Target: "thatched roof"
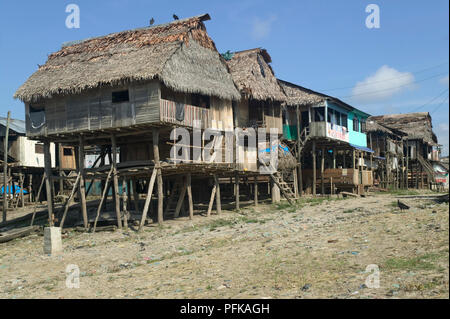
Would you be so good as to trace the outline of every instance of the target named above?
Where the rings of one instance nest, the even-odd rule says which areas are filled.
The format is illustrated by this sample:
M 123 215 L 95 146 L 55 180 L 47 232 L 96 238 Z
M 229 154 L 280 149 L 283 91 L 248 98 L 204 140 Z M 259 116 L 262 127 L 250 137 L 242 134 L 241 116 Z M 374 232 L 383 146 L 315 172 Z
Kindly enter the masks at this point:
M 284 102 L 287 98 L 279 85 L 270 64 L 271 62 L 271 57 L 265 49 L 257 48 L 238 52 L 235 52 L 232 58 L 227 62 L 234 81 L 236 85 L 244 97 L 257 100 L 266 101 L 266 100 Z
M 287 97 L 286 105 L 293 106 L 312 105 L 320 103 L 329 98 L 328 96 L 311 90 L 294 84 L 283 80 L 278 80 L 278 81 L 284 92 Z
M 406 136 L 408 135 L 404 132 L 400 130 L 393 128 L 389 128 L 379 123 L 375 120 L 373 116 L 372 116 L 367 119 L 366 124 L 366 130 L 368 133 L 373 132 L 380 132 L 395 137 L 401 137 Z
M 177 91 L 217 96 L 221 98 L 236 100 L 240 99 L 240 95 L 233 82 L 225 63 L 217 51 L 214 43 L 208 35 L 203 22 L 210 19 L 208 14 L 176 21 L 166 24 L 132 30 L 125 31 L 69 44 L 49 56 L 47 62 L 36 71 L 15 93 L 15 97 L 27 102 L 31 102 L 61 94 L 76 94 L 85 90 L 107 85 L 113 86 L 136 81 L 145 81 L 157 78 L 167 86 Z
M 421 139 L 426 142 L 433 145 L 437 143 L 437 138 L 432 129 L 432 123 L 430 114 L 427 112 L 421 112 L 417 113 L 395 114 L 388 115 L 376 116 L 372 116 L 371 119 L 382 125 L 391 129 L 399 130 L 407 134 L 407 139 Z

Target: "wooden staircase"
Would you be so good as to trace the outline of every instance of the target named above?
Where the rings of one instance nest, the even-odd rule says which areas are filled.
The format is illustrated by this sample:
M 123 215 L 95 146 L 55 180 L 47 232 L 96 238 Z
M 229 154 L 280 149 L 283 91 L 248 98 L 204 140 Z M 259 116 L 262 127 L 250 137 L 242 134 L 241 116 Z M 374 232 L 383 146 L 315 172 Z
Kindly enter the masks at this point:
M 296 198 L 296 197 L 290 186 L 285 182 L 284 182 L 282 177 L 280 173 L 278 172 L 273 173 L 275 174 L 270 174 L 270 177 L 273 182 L 278 186 L 280 190 L 282 195 L 286 198 L 289 203 L 289 204 L 293 205 Z
M 419 162 L 424 169 L 427 174 L 428 178 L 430 181 L 434 181 L 435 179 L 435 173 L 433 168 L 431 164 L 428 160 L 425 160 L 418 152 L 417 154 L 417 158 Z

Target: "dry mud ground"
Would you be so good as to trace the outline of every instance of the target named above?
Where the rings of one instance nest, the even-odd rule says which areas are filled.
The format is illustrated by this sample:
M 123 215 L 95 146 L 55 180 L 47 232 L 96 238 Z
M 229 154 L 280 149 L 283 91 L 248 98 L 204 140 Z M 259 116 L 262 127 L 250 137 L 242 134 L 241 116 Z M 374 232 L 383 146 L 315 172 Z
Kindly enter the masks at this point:
M 207 217 L 196 215 L 193 221 L 183 218 L 168 221 L 161 227 L 152 225 L 139 234 L 134 232 L 84 233 L 70 232 L 63 236 L 64 253 L 59 256 L 43 255 L 43 236 L 35 235 L 0 245 L 0 298 L 449 298 L 449 206 L 424 199 L 405 198 L 401 200 L 410 205 L 412 209 L 401 212 L 396 207 L 397 198 L 391 194 L 377 194 L 366 198 L 333 200 L 315 199 L 304 199 L 295 207 L 290 207 L 285 203 L 244 208 L 239 212 L 225 211 L 219 216 Z M 80 273 L 80 289 L 66 287 L 66 267 L 70 264 L 78 265 Z M 379 266 L 379 289 L 365 287 L 366 267 L 371 264 Z

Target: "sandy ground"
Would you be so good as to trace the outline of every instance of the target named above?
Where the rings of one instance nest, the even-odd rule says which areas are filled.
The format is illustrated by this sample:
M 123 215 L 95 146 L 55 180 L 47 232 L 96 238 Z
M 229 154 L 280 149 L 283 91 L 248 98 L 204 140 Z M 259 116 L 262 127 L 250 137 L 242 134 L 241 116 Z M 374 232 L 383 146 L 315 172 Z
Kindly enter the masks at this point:
M 142 232 L 105 232 L 96 234 L 72 232 L 63 235 L 64 254 L 57 256 L 43 255 L 43 236 L 36 235 L 0 244 L 0 298 L 449 298 L 449 204 L 438 204 L 428 199 L 405 198 L 401 200 L 412 207 L 403 213 L 394 205 L 398 199 L 393 194 L 377 194 L 364 198 L 339 200 L 303 199 L 295 208 L 283 203 L 276 205 L 270 204 L 244 208 L 240 212 L 228 211 L 209 217 L 196 215 L 193 222 L 186 218 L 166 221 L 163 227 L 151 225 Z M 80 273 L 80 288 L 66 288 L 66 267 L 71 264 L 78 265 Z M 376 265 L 379 270 L 379 288 L 367 287 L 364 282 L 371 273 L 366 272 L 367 265 Z

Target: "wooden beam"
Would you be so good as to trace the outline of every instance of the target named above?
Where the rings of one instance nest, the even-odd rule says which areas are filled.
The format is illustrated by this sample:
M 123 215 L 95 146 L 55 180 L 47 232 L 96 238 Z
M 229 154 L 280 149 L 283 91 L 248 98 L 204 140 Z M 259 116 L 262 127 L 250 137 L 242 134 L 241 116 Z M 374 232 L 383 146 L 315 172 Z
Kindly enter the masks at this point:
M 258 185 L 257 176 L 255 176 L 254 179 L 254 205 L 257 206 L 258 206 Z
M 115 199 L 115 209 L 118 227 L 120 229 L 122 229 L 121 215 L 120 208 L 119 187 L 118 183 L 117 162 L 117 148 L 116 137 L 114 134 L 111 136 L 112 150 L 111 148 L 112 156 L 112 162 L 111 164 L 113 168 L 113 185 L 114 185 L 113 189 L 114 193 L 113 195 Z
M 324 196 L 325 194 L 324 174 L 325 158 L 325 148 L 323 147 L 321 151 L 321 195 Z
M 128 229 L 128 215 L 127 204 L 128 200 L 127 195 L 127 182 L 125 178 L 122 181 L 122 193 L 123 211 L 123 224 L 125 229 Z
M 79 140 L 79 151 L 78 153 L 79 157 L 78 161 L 79 161 L 78 167 L 80 175 L 80 180 L 79 184 L 80 192 L 79 191 L 80 196 L 81 212 L 82 212 L 83 222 L 85 229 L 88 229 L 88 219 L 87 215 L 86 196 L 85 182 L 84 163 L 85 159 L 84 146 L 85 145 L 83 136 L 80 135 Z
M 157 172 L 158 169 L 155 167 L 153 170 L 151 177 L 149 181 L 147 195 L 146 200 L 144 205 L 144 209 L 142 215 L 140 224 L 138 232 L 139 231 L 141 231 L 145 223 L 150 204 L 154 186 L 156 180 Z

